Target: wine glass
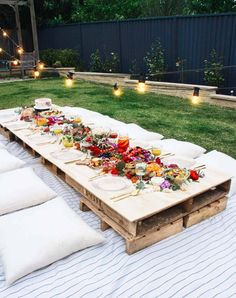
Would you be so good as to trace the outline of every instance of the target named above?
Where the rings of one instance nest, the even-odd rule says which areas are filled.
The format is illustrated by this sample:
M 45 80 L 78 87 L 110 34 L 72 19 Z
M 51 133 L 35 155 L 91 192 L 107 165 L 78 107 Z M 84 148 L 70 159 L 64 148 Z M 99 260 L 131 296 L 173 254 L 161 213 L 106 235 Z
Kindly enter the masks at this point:
M 142 162 L 140 162 L 136 164 L 135 171 L 136 175 L 139 176 L 139 180 L 142 181 L 142 177 L 146 174 L 146 170 L 147 164 Z

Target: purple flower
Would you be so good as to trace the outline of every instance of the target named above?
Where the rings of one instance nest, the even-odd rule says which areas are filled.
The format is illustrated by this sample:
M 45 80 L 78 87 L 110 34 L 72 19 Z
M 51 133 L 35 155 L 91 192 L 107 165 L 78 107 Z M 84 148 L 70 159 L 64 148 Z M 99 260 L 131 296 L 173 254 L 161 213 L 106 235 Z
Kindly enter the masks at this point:
M 163 189 L 170 188 L 171 184 L 168 180 L 164 180 L 166 181 L 162 182 L 160 186 L 162 190 Z

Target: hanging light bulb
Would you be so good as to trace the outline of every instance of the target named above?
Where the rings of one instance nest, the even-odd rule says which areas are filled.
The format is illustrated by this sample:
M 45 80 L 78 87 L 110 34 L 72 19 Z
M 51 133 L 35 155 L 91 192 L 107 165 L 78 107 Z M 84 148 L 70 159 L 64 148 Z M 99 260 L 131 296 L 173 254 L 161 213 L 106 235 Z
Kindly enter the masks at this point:
M 13 61 L 13 65 L 17 66 L 19 61 L 16 59 L 14 60 Z
M 194 105 L 199 104 L 200 100 L 199 96 L 200 90 L 200 88 L 198 87 L 194 87 L 192 99 L 192 102 Z
M 17 52 L 19 55 L 23 54 L 23 49 L 21 47 L 17 47 Z
M 117 83 L 115 83 L 113 87 L 113 94 L 118 97 L 121 96 L 122 93 L 120 88 L 119 88 Z
M 38 71 L 37 66 L 34 66 L 34 77 L 35 79 L 39 77 L 40 76 L 40 72 Z
M 67 87 L 72 87 L 73 83 L 73 80 L 74 72 L 68 72 L 67 77 L 65 82 Z
M 139 79 L 137 88 L 138 92 L 143 93 L 145 93 L 146 89 L 146 86 L 145 81 L 146 83 L 145 76 L 142 74 L 141 74 Z
M 4 30 L 3 32 L 3 36 L 6 37 L 7 37 L 7 34 Z
M 0 47 L 0 53 L 4 52 L 3 51 L 2 47 L 1 49 Z
M 44 64 L 43 62 L 39 61 L 38 62 L 38 66 L 40 70 L 43 70 L 45 65 Z

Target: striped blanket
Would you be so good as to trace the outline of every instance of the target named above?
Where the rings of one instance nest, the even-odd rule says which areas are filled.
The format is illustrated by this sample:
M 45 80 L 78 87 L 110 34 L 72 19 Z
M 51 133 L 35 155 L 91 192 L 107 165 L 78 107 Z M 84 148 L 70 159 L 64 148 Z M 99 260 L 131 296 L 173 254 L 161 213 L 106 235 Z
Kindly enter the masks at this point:
M 89 248 L 71 255 L 29 275 L 19 280 L 9 287 L 5 287 L 3 269 L 0 262 L 0 297 L 34 298 L 39 297 L 59 297 L 63 298 L 70 297 L 101 297 L 105 298 L 130 297 L 181 297 L 208 297 L 236 297 L 236 195 L 229 200 L 226 211 L 197 225 L 187 229 L 176 235 L 130 256 L 126 254 L 124 240 L 115 232 L 111 228 L 103 233 L 107 241 L 103 246 Z M 37 174 L 53 189 L 65 199 L 69 206 L 73 209 L 94 229 L 99 230 L 99 219 L 91 212 L 82 213 L 79 209 L 80 195 L 42 166 L 37 158 L 32 158 L 17 142 L 9 143 L 1 137 L 0 141 L 6 144 L 9 151 L 27 162 L 28 166 L 33 166 Z

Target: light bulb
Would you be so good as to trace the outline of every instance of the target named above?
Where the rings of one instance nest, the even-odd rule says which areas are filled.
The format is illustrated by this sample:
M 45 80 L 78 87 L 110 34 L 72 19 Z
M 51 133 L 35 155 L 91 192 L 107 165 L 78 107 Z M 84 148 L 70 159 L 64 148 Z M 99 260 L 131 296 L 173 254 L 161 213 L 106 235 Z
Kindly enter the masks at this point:
M 39 71 L 35 70 L 37 71 L 34 71 L 34 77 L 36 78 L 40 76 L 40 75 Z
M 199 104 L 200 100 L 199 96 L 192 96 L 192 104 L 196 105 Z
M 120 88 L 119 88 L 115 90 L 113 90 L 113 94 L 118 97 L 121 96 L 122 93 Z
M 65 82 L 67 87 L 72 87 L 73 83 L 73 80 L 71 78 L 67 78 Z
M 140 82 L 139 81 L 138 86 L 137 88 L 138 92 L 143 93 L 146 91 L 146 84 L 144 82 Z
M 39 69 L 43 70 L 44 68 L 44 63 L 40 62 L 39 65 L 38 63 Z
M 23 49 L 22 48 L 18 48 L 17 51 L 19 55 L 23 54 Z

